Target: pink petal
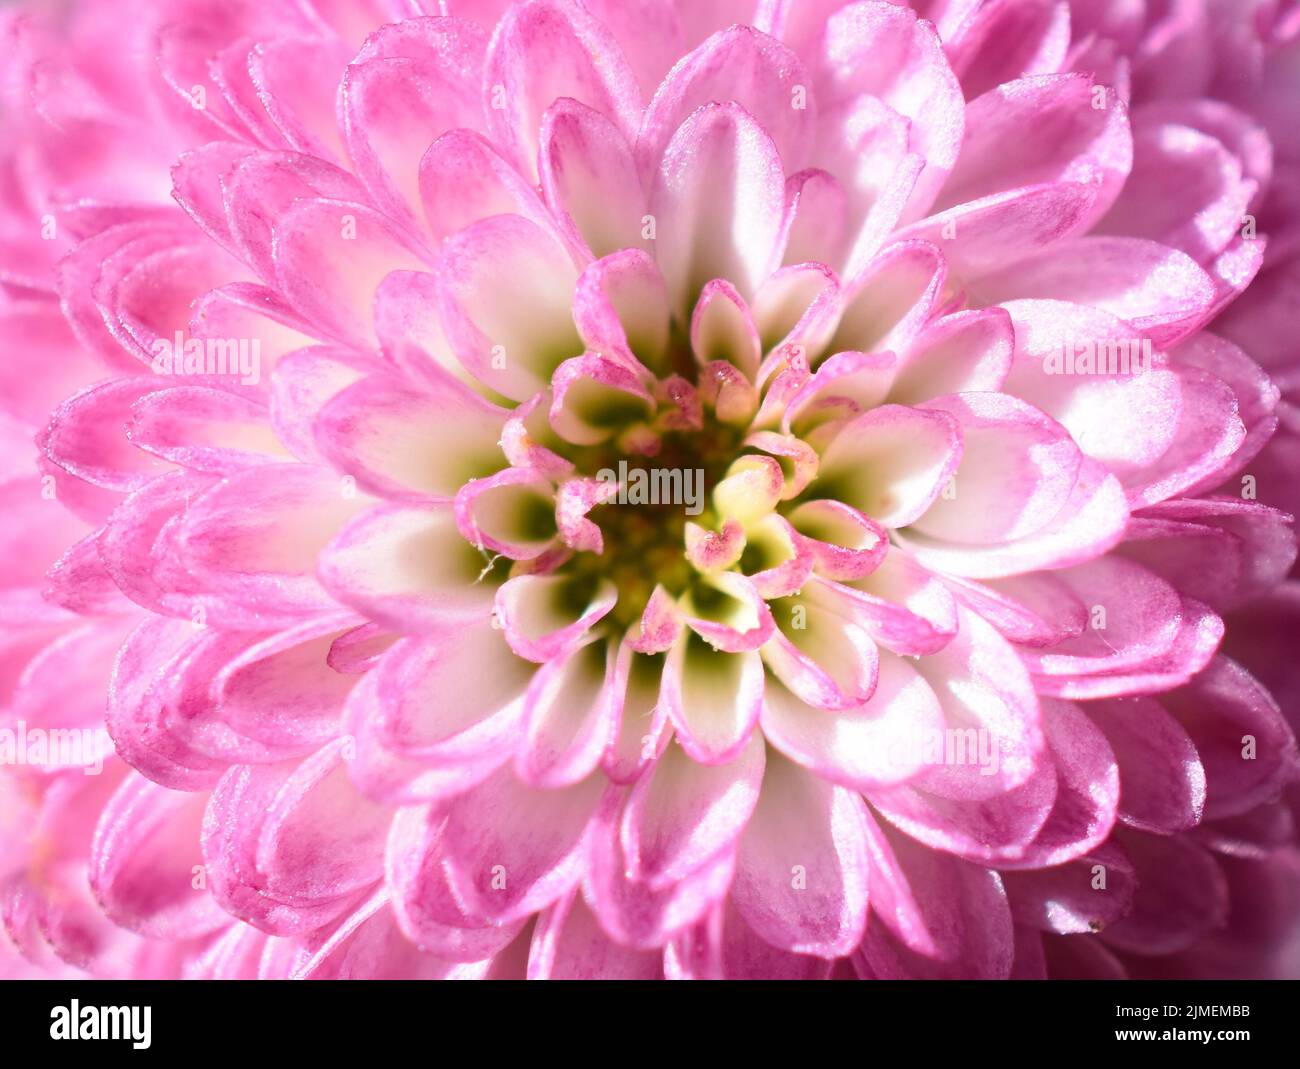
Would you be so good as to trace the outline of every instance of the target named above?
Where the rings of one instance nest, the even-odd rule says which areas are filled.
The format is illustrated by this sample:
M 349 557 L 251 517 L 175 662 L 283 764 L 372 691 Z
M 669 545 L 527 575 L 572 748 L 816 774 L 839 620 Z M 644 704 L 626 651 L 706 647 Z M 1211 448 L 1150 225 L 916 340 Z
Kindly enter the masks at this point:
M 713 649 L 701 639 L 688 632 L 669 653 L 664 671 L 662 697 L 686 754 L 703 764 L 722 764 L 730 761 L 742 751 L 757 723 L 762 704 L 763 670 L 761 659 L 756 652 L 728 653 Z
M 676 883 L 735 846 L 759 798 L 765 760 L 763 743 L 756 732 L 736 758 L 727 763 L 708 766 L 696 763 L 679 745 L 670 745 L 633 786 L 620 822 L 620 839 L 629 877 L 661 890 Z
M 635 167 L 630 146 L 616 125 L 600 112 L 569 98 L 560 98 L 548 109 L 542 119 L 539 165 L 543 193 L 552 212 L 574 229 L 576 240 L 598 258 L 622 249 L 649 245 L 644 235 L 647 199 Z
M 862 944 L 854 956 L 855 967 L 867 976 L 883 979 L 1005 978 L 1010 972 L 1013 952 L 1012 921 L 1006 895 L 997 873 L 917 844 L 888 826 L 868 818 L 866 824 L 870 861 L 871 918 Z
M 460 797 L 450 806 L 444 842 L 448 875 L 454 892 L 473 914 L 500 922 L 509 922 L 545 907 L 576 885 L 581 872 L 581 851 L 585 834 L 605 784 L 599 774 L 573 786 L 555 790 L 538 790 L 521 785 L 506 768 Z
M 827 957 L 845 956 L 860 942 L 867 921 L 868 863 L 867 809 L 858 793 L 828 784 L 787 760 L 772 754 L 766 765 L 759 802 L 740 842 L 732 898 L 740 915 L 767 941 L 781 949 Z
M 273 252 L 277 284 L 293 306 L 311 322 L 323 324 L 333 336 L 364 348 L 373 344 L 375 335 L 373 309 L 375 292 L 381 281 L 394 270 L 418 270 L 424 263 L 405 238 L 385 217 L 362 205 L 338 200 L 302 199 L 289 208 L 275 223 Z
M 550 0 L 533 0 L 508 10 L 493 37 L 486 62 L 484 82 L 489 129 L 495 142 L 506 146 L 531 178 L 535 171 L 541 115 L 559 97 L 570 97 L 603 113 L 631 141 L 638 123 L 641 107 L 640 90 L 618 43 L 604 26 L 578 5 Z
M 661 954 L 628 948 L 610 939 L 580 895 L 574 892 L 553 906 L 539 919 L 530 951 L 528 973 L 530 979 L 593 980 L 653 980 L 662 978 Z
M 1104 90 L 1106 107 L 1094 108 L 1094 86 L 1092 77 L 1073 73 L 1024 77 L 991 90 L 966 107 L 966 130 L 959 159 L 935 208 L 940 210 L 993 194 L 1043 183 L 1082 183 L 1095 185 L 1099 191 L 1081 225 L 1097 220 L 1115 200 L 1129 173 L 1134 151 L 1126 110 L 1111 90 Z
M 941 707 L 929 685 L 902 659 L 886 654 L 881 657 L 878 683 L 870 699 L 855 707 L 835 711 L 816 709 L 801 702 L 785 688 L 770 680 L 766 687 L 762 717 L 763 732 L 770 743 L 793 760 L 826 780 L 857 789 L 895 786 L 914 778 L 925 766 L 924 741 L 942 729 Z
M 370 492 L 400 499 L 451 499 L 466 482 L 503 466 L 498 444 L 507 412 L 490 404 L 449 378 L 441 390 L 426 392 L 414 390 L 395 380 L 371 375 L 335 395 L 316 418 L 315 436 L 322 453 L 338 468 L 356 477 L 360 486 Z
M 538 227 L 519 216 L 506 215 L 485 219 L 451 237 L 442 247 L 438 276 L 443 322 L 454 353 L 475 378 L 514 400 L 525 400 L 544 387 L 554 369 L 568 357 L 580 354 L 584 348 L 575 331 L 569 306 L 576 274 L 562 247 Z M 499 281 L 504 271 L 517 280 L 509 302 L 500 301 Z
M 316 571 L 324 587 L 341 602 L 397 630 L 407 632 L 427 630 L 450 621 L 486 620 L 491 611 L 493 586 L 476 582 L 492 570 L 491 561 L 466 544 L 448 507 L 424 509 L 385 504 L 363 514 L 346 525 L 330 543 L 321 550 Z
M 932 506 L 959 465 L 962 454 L 962 441 L 958 422 L 947 412 L 886 405 L 864 413 L 846 425 L 823 454 L 817 485 L 826 488 L 825 493 L 849 504 L 889 529 L 912 524 Z
M 1118 764 L 1121 788 L 1118 817 L 1125 825 L 1160 834 L 1171 834 L 1195 826 L 1202 818 L 1206 800 L 1206 773 L 1194 744 L 1186 730 L 1155 699 L 1141 696 L 1090 702 L 1086 707 L 1087 716 L 1104 732 Z
M 576 784 L 593 772 L 613 739 L 622 714 L 620 699 L 610 680 L 617 648 L 597 640 L 553 659 L 536 672 L 525 698 L 520 748 L 516 751 L 515 770 L 520 779 L 531 786 L 553 788 Z
M 802 167 L 809 152 L 815 126 L 816 106 L 811 97 L 811 80 L 797 56 L 774 39 L 746 25 L 736 25 L 715 34 L 678 61 L 656 92 L 647 110 L 636 152 L 644 174 L 654 171 L 675 131 L 698 107 L 717 101 L 731 101 L 743 107 L 771 137 L 785 169 L 790 173 Z
M 672 136 L 654 179 L 650 203 L 656 222 L 656 256 L 667 283 L 670 305 L 683 322 L 689 314 L 688 300 L 713 278 L 727 278 L 747 300 L 779 260 L 783 237 L 784 181 L 780 157 L 768 134 L 737 104 L 707 104 L 690 115 Z
M 129 775 L 100 814 L 90 861 L 90 884 L 98 902 L 115 922 L 154 939 L 182 940 L 215 930 L 226 923 L 229 917 L 203 889 L 201 855 L 197 844 L 206 796 L 168 790 L 138 775 Z

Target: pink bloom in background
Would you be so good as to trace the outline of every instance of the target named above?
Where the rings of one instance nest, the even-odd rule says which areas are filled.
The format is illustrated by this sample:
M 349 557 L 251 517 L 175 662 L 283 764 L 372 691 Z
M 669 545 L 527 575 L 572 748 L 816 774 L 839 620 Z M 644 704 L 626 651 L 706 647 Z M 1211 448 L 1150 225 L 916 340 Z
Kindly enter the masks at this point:
M 0 895 L 6 974 L 201 977 L 933 977 L 1298 976 L 1297 879 L 1294 531 L 1300 287 L 1300 8 L 1273 2 L 671 0 L 90 2 L 5 14 L 0 184 L 0 497 L 4 504 L 0 645 Z

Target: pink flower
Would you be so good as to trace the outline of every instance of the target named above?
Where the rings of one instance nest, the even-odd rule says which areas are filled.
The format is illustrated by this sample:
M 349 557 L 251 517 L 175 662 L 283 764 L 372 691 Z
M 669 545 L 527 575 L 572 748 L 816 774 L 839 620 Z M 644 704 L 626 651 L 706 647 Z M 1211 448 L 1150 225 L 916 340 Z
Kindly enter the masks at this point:
M 1259 123 L 1206 99 L 1236 66 L 1181 86 L 1187 63 L 1160 62 L 1155 29 L 1049 3 L 637 5 L 572 1 L 355 3 L 134 5 L 138 48 L 103 55 L 98 30 L 121 6 L 88 2 L 57 26 L 10 17 L 12 130 L 0 148 L 0 232 L 16 236 L 0 264 L 0 332 L 25 341 L 5 369 L 7 526 L 4 726 L 46 756 L 0 769 L 19 818 L 0 841 L 0 913 L 20 952 L 107 976 L 975 977 L 1288 972 L 1264 953 L 1291 925 L 1293 732 L 1269 690 L 1220 648 L 1267 621 L 1296 555 L 1289 516 L 1240 491 L 1285 408 L 1252 351 L 1204 328 L 1249 286 L 1265 254 L 1241 218 L 1261 198 L 1285 74 L 1270 82 Z

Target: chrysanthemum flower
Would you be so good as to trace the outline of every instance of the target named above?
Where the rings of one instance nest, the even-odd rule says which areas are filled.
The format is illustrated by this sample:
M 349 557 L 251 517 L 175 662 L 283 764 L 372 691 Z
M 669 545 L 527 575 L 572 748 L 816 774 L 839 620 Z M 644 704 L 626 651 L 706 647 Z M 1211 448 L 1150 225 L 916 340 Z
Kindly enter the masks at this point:
M 1049 3 L 453 3 L 140 4 L 126 59 L 95 44 L 120 5 L 87 3 L 59 25 L 11 22 L 13 132 L 4 148 L 2 329 L 28 339 L 5 367 L 14 440 L 35 435 L 40 467 L 3 485 L 25 522 L 11 527 L 7 724 L 83 731 L 81 754 L 4 770 L 18 820 L 0 861 L 4 927 L 27 956 L 111 975 L 678 977 L 729 976 L 996 977 L 1286 969 L 1253 954 L 1290 921 L 1292 730 L 1265 686 L 1222 652 L 1226 617 L 1272 595 L 1296 558 L 1289 517 L 1239 489 L 1277 420 L 1278 390 L 1241 347 L 1203 328 L 1251 283 L 1263 250 L 1241 222 L 1260 189 L 1261 130 L 1130 116 L 1118 29 Z M 1154 93 L 1176 74 L 1147 64 Z

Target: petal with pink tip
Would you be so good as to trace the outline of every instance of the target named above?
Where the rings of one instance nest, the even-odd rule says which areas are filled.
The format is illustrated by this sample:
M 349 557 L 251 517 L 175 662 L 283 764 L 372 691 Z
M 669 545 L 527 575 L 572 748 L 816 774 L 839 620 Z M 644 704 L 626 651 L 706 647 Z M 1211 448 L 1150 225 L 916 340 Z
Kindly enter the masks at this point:
M 1133 142 L 1126 110 L 1111 91 L 1103 88 L 1105 107 L 1097 108 L 1093 77 L 1071 72 L 1024 77 L 991 90 L 966 107 L 966 128 L 960 157 L 935 207 L 939 211 L 993 194 L 1040 184 L 1081 182 L 1097 186 L 1097 194 L 1081 222 L 1081 228 L 1100 218 L 1117 198 L 1133 163 Z
M 662 978 L 661 955 L 653 951 L 630 949 L 611 940 L 577 891 L 552 906 L 539 919 L 529 954 L 528 975 L 530 979 L 586 980 L 652 980 Z
M 1201 822 L 1206 800 L 1206 773 L 1194 744 L 1186 730 L 1155 699 L 1145 696 L 1089 702 L 1085 708 L 1088 716 L 1103 731 L 1114 754 L 1120 774 L 1121 791 L 1118 818 L 1123 824 L 1159 834 L 1172 834 L 1192 827 Z
M 612 740 L 622 714 L 621 697 L 610 684 L 616 647 L 597 639 L 554 658 L 537 671 L 525 697 L 522 729 L 515 757 L 515 772 L 523 782 L 535 787 L 552 788 L 569 786 L 581 781 L 595 769 Z
M 904 660 L 886 653 L 881 655 L 877 686 L 866 702 L 843 710 L 823 710 L 810 707 L 775 681 L 767 682 L 761 722 L 764 734 L 773 745 L 808 770 L 828 781 L 861 790 L 899 785 L 913 779 L 925 766 L 924 740 L 942 727 L 941 707 L 929 685 Z
M 1190 735 L 1204 769 L 1206 785 L 1205 808 L 1207 817 L 1236 816 L 1276 794 L 1298 766 L 1295 736 L 1268 691 L 1244 669 L 1227 657 L 1216 657 L 1205 671 L 1194 677 L 1188 686 L 1161 696 L 1160 701 Z
M 852 351 L 867 353 L 886 350 L 898 351 L 910 344 L 935 309 L 943 289 L 948 269 L 943 254 L 936 245 L 925 241 L 902 241 L 892 244 L 874 257 L 857 276 L 845 284 L 841 318 L 828 347 L 829 352 Z
M 176 531 L 176 551 L 187 569 L 203 577 L 208 591 L 238 607 L 267 614 L 267 618 L 313 611 L 332 605 L 314 575 L 317 553 L 366 504 L 335 475 L 323 469 L 297 464 L 268 464 L 245 469 L 225 479 L 193 500 Z
M 287 354 L 271 375 L 270 420 L 278 438 L 297 458 L 306 462 L 324 462 L 315 439 L 314 424 L 320 411 L 330 399 L 351 384 L 384 367 L 378 359 L 341 347 L 316 346 Z
M 344 137 L 355 170 L 375 202 L 397 217 L 412 222 L 421 200 L 420 180 L 421 160 L 430 144 L 448 129 L 474 125 L 481 113 L 477 83 L 458 78 L 455 69 L 400 57 L 373 59 L 349 64 L 339 88 L 339 113 Z
M 926 165 L 911 196 L 908 217 L 924 215 L 954 164 L 963 135 L 963 105 L 960 87 L 944 56 L 939 38 L 931 24 L 918 19 L 912 9 L 881 3 L 854 3 L 840 8 L 826 20 L 824 31 L 815 44 L 815 57 L 809 61 L 820 105 L 828 113 L 835 105 L 864 94 L 875 96 L 902 115 L 912 128 L 909 140 Z
M 633 782 L 659 757 L 668 741 L 667 714 L 659 702 L 663 657 L 656 653 L 648 654 L 636 651 L 630 638 L 625 638 L 616 658 L 611 686 L 620 704 L 621 714 L 615 737 L 602 758 L 602 768 L 612 782 L 622 784 Z
M 775 271 L 762 285 L 754 296 L 753 313 L 763 353 L 784 345 L 800 345 L 808 355 L 817 355 L 828 340 L 838 314 L 841 298 L 840 283 L 836 274 L 823 264 L 794 261 Z
M 1064 864 L 1043 869 L 1001 873 L 1002 879 L 1017 923 L 1031 925 L 1040 930 L 1064 934 L 1098 932 L 1130 910 L 1135 889 L 1135 875 L 1129 861 L 1118 848 L 1105 843 L 1086 855 Z M 1097 880 L 1099 870 L 1105 874 L 1105 881 Z
M 172 169 L 172 196 L 210 237 L 227 248 L 232 248 L 233 244 L 225 211 L 222 183 L 225 175 L 243 158 L 253 151 L 249 146 L 215 140 L 197 149 L 182 154 Z
M 816 120 L 811 81 L 798 57 L 779 42 L 747 25 L 736 25 L 713 35 L 678 61 L 656 92 L 647 110 L 636 152 L 643 174 L 653 173 L 675 131 L 699 106 L 718 101 L 732 101 L 746 109 L 772 138 L 786 170 L 791 173 L 803 167 L 811 146 Z
M 1224 250 L 1239 230 L 1257 184 L 1242 175 L 1240 161 L 1216 138 L 1184 125 L 1152 121 L 1135 124 L 1133 168 L 1123 192 L 1097 229 L 1101 233 L 1119 233 L 1153 240 L 1182 250 L 1203 264 Z
M 633 786 L 621 819 L 619 834 L 629 878 L 661 890 L 688 876 L 712 859 L 734 847 L 758 801 L 765 760 L 761 734 L 755 733 L 736 757 L 725 764 L 706 766 L 693 761 L 679 745 L 670 745 Z
M 530 179 L 535 173 L 542 115 L 557 98 L 568 97 L 594 108 L 614 122 L 629 141 L 634 136 L 641 110 L 641 92 L 616 38 L 581 6 L 556 0 L 530 0 L 510 8 L 500 22 L 490 44 L 483 78 L 489 130 L 498 144 L 506 145 Z
M 748 305 L 730 284 L 720 278 L 707 283 L 701 292 L 692 314 L 690 328 L 691 348 L 702 367 L 714 361 L 724 361 L 739 369 L 752 381 L 757 377 L 762 348 L 757 328 Z
M 616 125 L 600 112 L 570 98 L 560 98 L 548 108 L 542 119 L 539 164 L 542 189 L 549 209 L 573 229 L 572 239 L 598 258 L 625 248 L 649 246 L 644 234 L 648 204 L 628 143 Z
M 453 764 L 430 764 L 418 756 L 413 757 L 387 745 L 380 735 L 378 720 L 393 711 L 395 703 L 380 691 L 378 672 L 368 672 L 351 691 L 344 708 L 343 727 L 353 742 L 354 754 L 349 764 L 350 777 L 367 796 L 394 805 L 424 805 L 441 803 L 457 796 L 483 781 L 509 759 L 506 747 L 491 747 L 471 758 L 459 758 Z
M 202 794 L 170 791 L 134 773 L 125 779 L 100 815 L 90 859 L 90 884 L 98 902 L 115 922 L 154 939 L 180 940 L 195 937 L 220 928 L 229 918 L 203 887 L 195 888 L 195 873 L 203 860 L 197 845 L 206 797 Z
M 491 565 L 495 562 L 484 551 L 501 554 L 516 560 L 535 560 L 553 546 L 557 529 L 553 486 L 550 481 L 536 472 L 520 468 L 509 468 L 492 476 L 467 483 L 457 494 L 454 505 L 457 528 L 465 539 L 484 556 L 485 564 Z
M 847 243 L 844 232 L 849 210 L 848 195 L 835 175 L 823 169 L 809 168 L 789 176 L 786 185 L 787 215 L 790 220 L 787 243 L 783 261 L 786 266 L 807 263 L 839 265 L 845 261 Z
M 315 421 L 315 439 L 322 453 L 343 471 L 356 477 L 362 489 L 391 498 L 450 500 L 468 480 L 492 473 L 503 465 L 497 444 L 508 412 L 485 401 L 449 378 L 440 391 L 416 391 L 399 381 L 380 376 L 369 376 L 338 393 L 322 410 Z
M 1211 854 L 1184 836 L 1160 836 L 1137 832 L 1124 832 L 1116 838 L 1136 871 L 1137 889 L 1130 913 L 1105 929 L 1102 938 L 1112 948 L 1142 955 L 1172 954 L 1186 949 L 1209 932 L 1221 927 L 1228 914 L 1228 888 L 1222 871 Z
M 519 919 L 549 904 L 577 884 L 582 871 L 582 845 L 605 784 L 599 773 L 573 786 L 552 790 L 532 789 L 518 782 L 509 768 L 498 772 L 454 801 L 449 808 L 444 844 L 448 875 L 454 892 L 472 914 L 501 923 Z
M 689 116 L 672 136 L 655 177 L 649 202 L 656 225 L 656 256 L 668 286 L 670 306 L 680 321 L 687 322 L 693 297 L 712 278 L 726 278 L 748 300 L 779 260 L 784 234 L 784 179 L 779 154 L 767 133 L 737 104 L 706 104 Z
M 621 364 L 597 354 L 587 354 L 566 360 L 556 368 L 551 380 L 552 398 L 550 413 L 550 426 L 564 441 L 583 446 L 595 445 L 607 440 L 629 423 L 649 420 L 655 409 L 654 399 L 634 374 Z
M 1289 516 L 1256 502 L 1217 498 L 1166 501 L 1142 511 L 1142 517 L 1132 522 L 1123 553 L 1172 583 L 1180 592 L 1210 605 L 1218 611 L 1234 608 L 1270 591 L 1286 577 L 1295 561 L 1296 551 Z
M 335 91 L 350 59 L 349 50 L 339 41 L 323 37 L 314 39 L 283 39 L 257 43 L 249 54 L 249 74 L 268 115 L 295 150 L 328 160 L 337 160 L 343 157 L 343 146 L 335 113 Z
M 310 326 L 298 317 L 284 300 L 271 289 L 252 283 L 233 283 L 210 291 L 197 300 L 189 324 L 189 337 L 204 343 L 205 359 L 210 350 L 220 373 L 220 356 L 225 354 L 227 371 L 217 379 L 220 384 L 239 384 L 243 392 L 261 392 L 279 360 L 288 353 L 313 344 L 316 340 Z M 244 357 L 245 348 L 251 356 Z
M 987 303 L 1016 299 L 1048 298 L 1099 308 L 1130 323 L 1162 348 L 1198 325 L 1210 311 L 1215 295 L 1214 280 L 1187 254 L 1144 238 L 1096 235 L 1069 240 L 981 279 L 972 291 Z
M 1173 372 L 1157 365 L 1150 340 L 1142 337 L 1139 331 L 1100 308 L 1052 300 L 1016 300 L 1005 305 L 1016 331 L 1017 349 L 1005 389 L 1062 422 L 1084 453 L 1103 463 L 1125 482 L 1142 480 L 1174 439 L 1183 403 L 1183 390 Z
M 957 312 L 934 321 L 922 331 L 900 356 L 898 369 L 887 398 L 894 403 L 914 405 L 947 394 L 973 392 L 996 392 L 1001 388 L 1011 367 L 1015 340 L 1011 318 L 1002 308 L 987 308 Z
M 151 375 L 110 380 L 88 388 L 65 401 L 54 411 L 38 442 L 47 458 L 71 475 L 106 489 L 127 492 L 139 488 L 152 478 L 169 470 L 170 464 L 133 447 L 126 432 L 134 402 L 159 387 L 161 380 Z
M 353 176 L 339 167 L 313 156 L 287 152 L 257 152 L 246 157 L 232 168 L 222 181 L 231 234 L 244 258 L 269 283 L 274 284 L 276 278 L 273 254 L 273 237 L 276 224 L 298 198 L 321 197 L 348 202 L 364 201 L 363 187 Z
M 897 535 L 898 542 L 928 568 L 943 573 L 978 579 L 1022 574 L 1030 568 L 1065 567 L 1095 558 L 1120 542 L 1129 518 L 1129 509 L 1121 483 L 1101 464 L 1085 457 L 1076 485 L 1057 516 L 1045 527 L 1031 536 L 1012 543 L 974 546 L 947 543 L 912 532 Z
M 610 788 L 602 799 L 588 833 L 585 854 L 584 898 L 600 920 L 601 927 L 621 944 L 646 949 L 659 949 L 673 934 L 694 923 L 726 897 L 734 869 L 734 854 L 725 852 L 688 876 L 659 890 L 629 878 L 619 835 L 620 815 L 627 790 Z
M 1081 452 L 1065 428 L 1033 407 L 1006 393 L 969 393 L 926 402 L 924 410 L 945 412 L 959 424 L 962 438 L 961 463 L 951 475 L 950 491 L 934 501 L 913 524 L 920 533 L 952 542 L 984 543 L 1012 541 L 1040 531 L 1061 512 L 1076 484 L 1081 462 Z
M 1056 768 L 1056 794 L 1051 813 L 1033 841 L 1021 855 L 1002 861 L 1003 867 L 1018 869 L 1042 868 L 1067 863 L 1102 845 L 1115 824 L 1120 785 L 1117 763 L 1104 735 L 1077 705 L 1058 701 L 1043 701 L 1042 720 L 1051 760 Z
M 803 701 L 812 706 L 830 711 L 846 710 L 857 707 L 870 699 L 877 685 L 879 655 L 876 646 L 864 628 L 835 614 L 808 610 L 796 596 L 781 599 L 771 604 L 778 628 L 761 650 L 765 667 Z
M 815 374 L 801 383 L 793 380 L 790 384 L 791 395 L 782 398 L 783 391 L 776 382 L 763 401 L 765 408 L 770 405 L 776 411 L 786 401 L 780 423 L 782 430 L 793 429 L 816 446 L 824 446 L 835 434 L 837 424 L 875 408 L 888 396 L 897 369 L 897 358 L 893 352 L 839 352 L 820 363 Z
M 268 423 L 266 407 L 248 397 L 220 389 L 197 386 L 178 386 L 147 394 L 132 404 L 127 433 L 135 447 L 186 468 L 223 474 L 262 463 L 295 459 L 283 447 Z
M 731 761 L 741 752 L 755 727 L 761 710 L 764 685 L 762 661 L 757 652 L 729 653 L 714 649 L 693 633 L 688 632 L 669 653 L 664 669 L 661 696 L 684 749 L 691 758 L 703 764 L 721 764 Z
M 553 371 L 568 357 L 580 354 L 584 348 L 575 329 L 569 306 L 577 273 L 559 243 L 538 227 L 520 216 L 504 215 L 483 220 L 449 238 L 442 247 L 438 277 L 443 324 L 455 355 L 477 379 L 513 400 L 526 400 L 544 387 Z M 514 279 L 509 300 L 502 301 L 501 278 Z
M 594 624 L 608 614 L 615 604 L 618 594 L 615 585 L 607 580 L 592 581 L 568 575 L 520 575 L 508 580 L 496 594 L 495 614 L 507 642 L 518 655 L 538 663 L 544 663 L 573 651 L 583 640 Z
M 734 653 L 756 650 L 772 636 L 775 624 L 765 600 L 751 579 L 738 573 L 725 571 L 700 576 L 692 588 L 678 602 L 682 620 L 694 633 L 718 650 Z
M 268 809 L 274 806 L 282 788 L 287 788 L 297 766 L 292 761 L 278 766 L 235 766 L 224 775 L 210 797 L 204 817 L 201 842 L 208 883 L 214 897 L 228 912 L 273 934 L 305 934 L 341 915 L 355 898 L 350 894 L 287 903 L 261 891 L 264 878 L 257 865 L 258 839 L 267 822 Z M 323 861 L 331 856 L 328 851 L 320 855 Z M 298 786 L 309 787 L 304 777 Z
M 878 566 L 866 576 L 843 583 L 816 581 L 808 586 L 810 604 L 828 613 L 851 620 L 863 628 L 879 643 L 897 654 L 914 656 L 932 654 L 943 648 L 957 631 L 957 606 L 951 594 L 938 578 L 901 549 L 889 549 Z
M 555 226 L 540 196 L 486 138 L 472 130 L 453 129 L 440 136 L 430 145 L 420 161 L 419 186 L 426 220 L 435 240 L 439 241 L 483 218 L 501 214 L 518 214 L 549 230 Z
M 915 522 L 932 507 L 958 467 L 962 456 L 961 424 L 946 411 L 885 405 L 860 415 L 845 426 L 824 453 L 814 490 L 849 504 L 886 528 L 905 527 Z
M 741 839 L 732 894 L 737 910 L 762 938 L 781 949 L 831 958 L 847 955 L 860 943 L 867 917 L 868 867 L 867 808 L 858 793 L 826 783 L 784 757 L 771 753 L 766 764 L 759 801 Z
M 987 273 L 997 271 L 1084 232 L 1092 215 L 1098 194 L 1097 184 L 1087 181 L 1039 183 L 967 201 L 930 216 L 898 232 L 900 238 L 925 240 L 940 244 L 956 276 L 976 283 Z
M 1004 889 L 997 873 L 922 846 L 884 824 L 868 819 L 867 830 L 871 861 L 870 873 L 871 917 L 865 937 L 853 960 L 860 973 L 880 979 L 925 978 L 1005 978 L 1011 971 L 1013 948 L 1012 920 Z
M 480 961 L 498 952 L 511 942 L 523 927 L 523 920 L 501 925 L 490 924 L 468 914 L 456 900 L 447 879 L 441 841 L 443 821 L 435 809 L 411 806 L 398 810 L 394 818 L 387 843 L 386 862 L 387 883 L 392 890 L 392 906 L 396 921 L 408 939 L 431 953 L 454 960 Z
M 275 223 L 273 249 L 277 285 L 297 310 L 312 322 L 322 324 L 336 338 L 367 349 L 374 345 L 374 298 L 377 287 L 387 275 L 396 270 L 419 270 L 425 263 L 394 225 L 365 205 L 336 200 L 304 199 L 293 204 Z
M 666 372 L 670 317 L 666 285 L 654 260 L 641 249 L 626 249 L 594 262 L 579 277 L 574 293 L 573 314 L 580 336 L 589 349 L 613 357 L 625 354 L 658 373 Z
M 427 510 L 385 505 L 355 519 L 322 551 L 317 569 L 322 582 L 338 599 L 403 632 L 426 630 L 454 620 L 486 619 L 491 611 L 493 585 L 480 582 L 494 570 L 492 561 L 464 542 L 448 509 Z
M 372 675 L 376 678 L 381 706 L 372 712 L 368 726 L 380 744 L 401 756 L 440 766 L 469 765 L 489 756 L 507 757 L 522 715 L 525 692 L 536 672 L 533 666 L 511 655 L 497 630 L 484 623 L 448 626 L 419 639 L 402 639 L 383 654 Z
M 226 663 L 212 681 L 212 693 L 220 718 L 241 735 L 285 756 L 310 753 L 339 734 L 343 704 L 357 677 L 341 673 L 329 659 L 342 628 L 355 617 L 326 616 L 254 644 Z

